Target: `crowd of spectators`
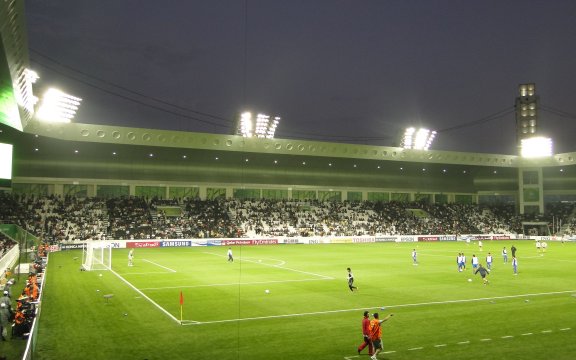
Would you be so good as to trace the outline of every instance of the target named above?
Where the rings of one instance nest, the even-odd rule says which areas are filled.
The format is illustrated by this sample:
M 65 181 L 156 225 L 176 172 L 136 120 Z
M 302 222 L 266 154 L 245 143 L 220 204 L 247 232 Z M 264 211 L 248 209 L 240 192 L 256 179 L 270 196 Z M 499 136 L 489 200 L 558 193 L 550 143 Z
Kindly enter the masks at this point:
M 268 236 L 280 237 L 309 236 L 413 235 L 446 234 L 515 233 L 523 233 L 522 222 L 528 221 L 551 222 L 553 217 L 566 223 L 564 230 L 575 232 L 576 227 L 574 216 L 574 204 L 562 203 L 547 205 L 545 215 L 518 215 L 513 205 L 433 204 L 425 202 L 399 202 L 288 200 L 255 199 L 249 200 L 229 199 L 201 200 L 197 198 L 167 199 L 136 197 L 122 197 L 107 199 L 66 196 L 30 196 L 0 192 L 0 221 L 19 225 L 48 243 L 106 239 L 128 240 L 133 239 L 230 238 Z M 6 248 L 6 239 L 0 238 L 0 251 Z
M 397 202 L 373 202 L 369 201 L 353 202 L 311 201 L 231 200 L 228 201 L 231 214 L 244 233 L 253 236 L 261 235 L 276 236 L 342 236 L 387 235 L 444 234 L 494 233 L 509 233 L 513 230 L 489 211 L 476 205 L 411 203 Z

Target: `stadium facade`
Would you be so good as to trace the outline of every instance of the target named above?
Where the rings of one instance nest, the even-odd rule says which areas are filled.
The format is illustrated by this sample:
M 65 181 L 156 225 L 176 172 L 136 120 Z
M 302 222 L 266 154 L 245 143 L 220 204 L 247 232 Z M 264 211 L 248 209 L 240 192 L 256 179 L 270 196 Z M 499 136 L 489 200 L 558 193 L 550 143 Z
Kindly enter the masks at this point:
M 291 199 L 400 201 L 426 201 L 436 203 L 515 203 L 519 213 L 542 213 L 546 201 L 576 201 L 576 153 L 557 154 L 546 158 L 528 159 L 513 155 L 436 151 L 407 150 L 402 148 L 297 140 L 244 138 L 240 136 L 73 123 L 65 124 L 48 124 L 34 119 L 30 108 L 31 86 L 26 80 L 25 73 L 29 63 L 22 1 L 0 2 L 0 24 L 2 44 L 0 56 L 0 78 L 2 86 L 2 100 L 0 104 L 0 143 L 13 145 L 12 185 L 4 188 L 10 191 L 40 195 L 111 196 L 130 195 L 167 198 L 196 197 L 212 199 L 217 197 Z

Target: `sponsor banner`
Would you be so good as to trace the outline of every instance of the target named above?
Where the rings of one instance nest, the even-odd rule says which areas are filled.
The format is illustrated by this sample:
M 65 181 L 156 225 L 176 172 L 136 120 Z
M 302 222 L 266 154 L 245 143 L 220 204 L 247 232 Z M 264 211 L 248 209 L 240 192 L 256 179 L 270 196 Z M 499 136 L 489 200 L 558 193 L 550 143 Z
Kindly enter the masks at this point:
M 373 243 L 375 242 L 375 238 L 373 237 L 355 237 L 352 239 L 353 243 Z
M 298 238 L 287 238 L 282 240 L 282 243 L 287 244 L 301 244 Z
M 60 250 L 59 246 L 57 245 L 49 245 L 47 249 L 48 252 L 55 252 Z
M 182 240 L 184 241 L 162 241 L 160 245 L 160 247 L 188 247 L 192 246 L 192 242 L 190 241 L 186 241 Z
M 221 244 L 221 240 L 208 240 L 207 245 L 208 246 L 220 246 Z
M 398 238 L 399 237 L 393 236 L 387 236 L 389 237 L 382 236 L 379 236 L 375 237 L 375 242 L 396 242 Z
M 448 235 L 444 236 L 439 236 L 438 239 L 440 241 L 455 241 L 457 240 L 457 236 L 455 235 Z
M 329 243 L 331 242 L 327 239 L 319 238 L 301 238 L 298 240 L 305 244 L 318 244 Z
M 492 235 L 492 240 L 509 240 L 512 238 L 508 235 L 494 235 L 493 237 Z
M 353 239 L 351 238 L 335 238 L 331 239 L 330 243 L 337 244 L 352 243 L 353 241 Z
M 465 236 L 462 236 L 461 239 L 466 240 L 470 239 L 471 240 L 491 240 L 492 238 L 492 236 L 488 235 L 469 235 Z
M 412 236 L 401 236 L 400 238 L 400 242 L 412 242 L 417 241 L 416 237 Z
M 439 237 L 437 236 L 418 236 L 417 239 L 418 242 L 430 242 L 439 241 Z
M 237 239 L 233 240 L 221 240 L 221 245 L 225 246 L 234 245 L 274 245 L 279 243 L 277 239 Z
M 60 250 L 67 250 L 78 249 L 82 249 L 84 248 L 86 244 L 84 243 L 74 243 L 72 244 L 60 244 Z
M 127 242 L 126 245 L 127 248 L 149 248 L 160 247 L 161 241 L 142 241 L 140 242 Z

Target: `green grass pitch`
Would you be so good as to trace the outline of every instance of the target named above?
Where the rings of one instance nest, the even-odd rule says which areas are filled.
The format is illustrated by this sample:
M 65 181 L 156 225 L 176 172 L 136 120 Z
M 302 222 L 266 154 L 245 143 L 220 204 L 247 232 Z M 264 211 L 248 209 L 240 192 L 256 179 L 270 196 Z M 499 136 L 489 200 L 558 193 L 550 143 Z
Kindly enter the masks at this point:
M 364 310 L 396 315 L 383 325 L 384 350 L 379 359 L 572 359 L 576 349 L 576 244 L 550 243 L 545 255 L 538 254 L 532 241 L 485 241 L 482 253 L 476 245 L 461 242 L 251 246 L 233 247 L 235 262 L 227 262 L 225 247 L 135 249 L 134 267 L 127 267 L 127 249 L 114 249 L 112 271 L 81 272 L 78 250 L 50 254 L 34 359 L 241 359 L 245 360 L 274 359 L 369 359 L 366 352 L 359 356 L 356 349 L 361 342 L 361 319 Z M 495 258 L 489 285 L 483 285 L 479 275 L 473 276 L 470 265 L 462 274 L 457 271 L 456 256 L 462 250 L 469 260 L 474 253 L 483 261 L 489 250 Z M 519 274 L 514 277 L 510 263 L 504 264 L 500 255 L 503 245 L 510 249 L 512 243 L 518 248 Z M 351 293 L 347 286 L 347 267 L 351 267 L 359 290 Z M 419 265 L 413 265 L 410 251 L 417 246 Z M 181 322 L 180 291 L 184 299 Z M 105 294 L 114 294 L 108 301 Z

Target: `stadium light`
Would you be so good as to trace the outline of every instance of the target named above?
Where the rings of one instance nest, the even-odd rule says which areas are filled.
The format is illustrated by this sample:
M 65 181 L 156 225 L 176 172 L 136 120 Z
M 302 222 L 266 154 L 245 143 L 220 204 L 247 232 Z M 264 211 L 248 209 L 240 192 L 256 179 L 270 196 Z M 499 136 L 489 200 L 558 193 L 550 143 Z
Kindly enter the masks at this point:
M 418 129 L 411 127 L 405 130 L 403 138 L 401 142 L 401 147 L 407 149 L 424 150 L 428 150 L 437 133 L 436 131 L 432 131 L 428 129 L 422 128 Z
M 545 157 L 553 155 L 552 150 L 552 139 L 543 137 L 531 137 L 533 138 L 521 139 L 521 156 L 527 158 Z
M 240 120 L 238 125 L 237 134 L 246 137 L 269 138 L 273 138 L 277 127 L 280 121 L 280 117 L 275 116 L 272 120 L 269 115 L 258 113 L 254 121 L 251 112 L 245 112 L 240 115 Z
M 42 99 L 42 101 L 37 114 L 38 119 L 51 122 L 60 122 L 69 123 L 74 117 L 82 99 L 80 98 L 69 95 L 57 89 L 52 88 L 47 90 Z
M 34 71 L 30 69 L 26 68 L 24 71 L 25 79 L 31 84 L 35 84 L 36 82 L 39 78 L 38 74 Z

